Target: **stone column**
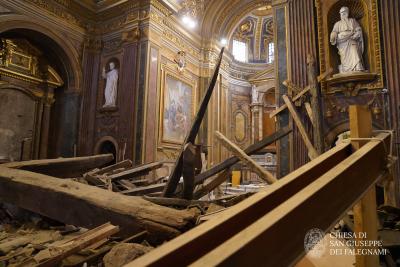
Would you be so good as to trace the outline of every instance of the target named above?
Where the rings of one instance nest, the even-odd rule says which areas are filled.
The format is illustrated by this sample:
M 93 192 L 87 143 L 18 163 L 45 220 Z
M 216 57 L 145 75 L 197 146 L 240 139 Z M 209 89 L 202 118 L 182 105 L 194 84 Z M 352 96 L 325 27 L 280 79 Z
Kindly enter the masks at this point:
M 53 95 L 52 97 L 53 89 L 54 88 L 47 88 L 46 92 L 43 96 L 42 100 L 43 106 L 40 135 L 39 157 L 40 159 L 44 159 L 47 158 L 49 133 L 50 117 L 51 106 L 54 102 Z
M 282 83 L 289 78 L 289 73 L 287 61 L 288 57 L 288 45 L 289 43 L 287 26 L 287 0 L 272 0 L 273 10 L 275 39 L 275 60 L 276 82 L 276 102 L 278 106 L 283 105 L 282 95 L 287 94 L 287 88 Z M 290 152 L 290 141 L 289 136 L 280 139 L 277 143 L 277 158 L 278 164 L 277 177 L 279 178 L 287 175 L 290 171 L 290 161 L 291 157 Z M 277 129 L 279 129 L 289 125 L 289 115 L 287 110 L 280 113 L 277 117 Z

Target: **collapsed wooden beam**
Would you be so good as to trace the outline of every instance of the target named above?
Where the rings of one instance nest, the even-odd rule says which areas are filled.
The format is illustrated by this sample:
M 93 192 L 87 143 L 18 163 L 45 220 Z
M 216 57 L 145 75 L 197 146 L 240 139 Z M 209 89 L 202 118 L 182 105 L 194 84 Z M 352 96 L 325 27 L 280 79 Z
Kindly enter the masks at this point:
M 162 167 L 164 163 L 162 162 L 155 162 L 147 164 L 146 164 L 124 171 L 111 175 L 107 177 L 113 181 L 118 181 L 118 180 L 134 178 L 140 176 L 147 175 L 149 172 Z
M 192 126 L 184 141 L 179 155 L 177 159 L 166 186 L 163 192 L 163 197 L 172 197 L 174 194 L 178 184 L 180 178 L 182 174 L 183 162 L 183 150 L 185 145 L 190 142 L 190 143 L 194 144 L 198 133 L 209 102 L 217 80 L 220 66 L 222 61 L 224 50 L 224 46 L 221 50 L 217 64 L 215 68 L 213 76 L 211 80 L 208 88 L 201 102 L 200 106 L 196 115 L 193 121 Z
M 173 238 L 192 225 L 195 219 L 193 214 L 187 211 L 181 211 L 156 205 L 139 197 L 128 196 L 72 181 L 60 179 L 36 173 L 15 169 L 0 167 L 0 201 L 10 203 L 20 207 L 68 224 L 76 225 L 90 229 L 107 222 L 120 226 L 122 235 L 127 236 L 145 230 L 160 240 Z
M 251 155 L 271 144 L 291 133 L 293 131 L 289 127 L 285 127 L 280 129 L 276 132 L 264 138 L 260 141 L 246 148 L 244 151 L 246 154 Z M 235 156 L 233 156 L 216 165 L 195 177 L 195 183 L 198 184 L 202 183 L 205 180 L 232 166 L 241 160 Z
M 293 102 L 295 102 L 298 100 L 307 93 L 310 92 L 311 86 L 306 86 L 304 89 L 295 96 L 292 98 Z M 270 118 L 272 118 L 276 116 L 278 114 L 288 108 L 286 104 L 284 104 L 274 111 L 275 112 L 270 113 Z M 333 70 L 331 67 L 329 70 L 317 77 L 317 81 L 320 82 L 321 82 L 327 78 L 333 71 Z M 284 83 L 285 86 L 288 86 L 287 82 L 286 84 Z
M 310 162 L 291 173 L 270 186 L 264 191 L 259 192 L 230 208 L 215 219 L 208 221 L 185 233 L 152 251 L 131 263 L 127 266 L 174 266 L 178 257 L 180 260 L 180 265 L 186 266 L 218 246 L 230 238 L 241 230 L 245 228 L 298 192 L 346 158 L 351 152 L 351 144 L 342 144 L 323 154 L 316 159 Z
M 344 213 L 354 205 L 376 182 L 386 170 L 386 162 L 387 152 L 382 142 L 370 142 L 316 180 L 294 195 L 288 198 L 284 202 L 268 213 L 263 216 L 219 246 L 191 264 L 191 266 L 254 266 L 261 262 L 266 266 L 293 266 L 304 254 L 304 239 L 308 231 L 314 228 L 328 231 L 343 217 Z M 318 216 L 308 216 L 314 211 L 318 211 Z M 388 134 L 382 134 L 380 138 L 387 138 Z M 329 202 L 329 208 L 326 207 Z
M 308 155 L 310 159 L 314 159 L 318 156 L 318 152 L 317 151 L 312 144 L 310 140 L 306 130 L 297 111 L 292 102 L 286 95 L 283 95 L 282 97 L 288 108 L 296 125 L 298 128 L 304 142 L 308 150 Z
M 254 172 L 262 179 L 271 184 L 277 181 L 277 179 L 268 171 L 258 164 L 249 156 L 235 144 L 232 142 L 221 133 L 217 131 L 216 130 L 215 135 L 220 142 L 225 146 L 225 148 L 232 152 L 232 153 L 242 161 Z
M 34 160 L 18 162 L 13 162 L 2 164 L 0 166 L 5 167 L 29 171 L 57 177 L 62 178 L 69 178 L 80 177 L 84 173 L 90 170 L 101 167 L 111 162 L 114 158 L 112 154 L 105 154 L 101 155 L 91 156 L 85 157 L 63 158 L 52 159 Z
M 125 195 L 134 196 L 139 196 L 152 193 L 161 192 L 162 192 L 166 184 L 167 183 L 158 183 L 160 184 L 156 184 L 134 188 L 132 189 L 119 192 Z
M 297 101 L 298 100 L 303 96 L 310 91 L 310 87 L 308 86 L 305 88 L 299 93 L 295 96 L 292 98 L 293 102 Z M 270 118 L 272 118 L 276 116 L 278 114 L 286 109 L 287 109 L 287 104 L 285 104 L 283 105 L 274 111 L 275 112 L 270 113 Z
M 194 199 L 198 199 L 206 195 L 228 179 L 230 174 L 230 169 L 228 168 L 218 174 L 215 178 L 207 180 L 205 183 L 206 184 L 201 185 L 194 193 Z

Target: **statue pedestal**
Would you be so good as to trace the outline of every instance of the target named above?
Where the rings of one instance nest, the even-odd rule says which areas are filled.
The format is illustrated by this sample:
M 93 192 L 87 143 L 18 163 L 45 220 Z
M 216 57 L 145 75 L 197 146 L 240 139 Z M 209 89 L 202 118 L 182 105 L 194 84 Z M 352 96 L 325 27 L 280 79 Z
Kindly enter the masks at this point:
M 104 106 L 102 107 L 98 110 L 102 113 L 106 113 L 109 112 L 109 113 L 118 111 L 118 107 L 116 106 L 106 106 L 104 107 Z
M 347 95 L 351 95 L 353 96 L 357 95 L 360 88 L 357 84 L 365 83 L 369 83 L 376 79 L 377 78 L 377 74 L 375 73 L 363 72 L 350 72 L 346 73 L 342 73 L 333 75 L 334 76 L 326 80 L 329 86 L 343 88 L 343 92 Z

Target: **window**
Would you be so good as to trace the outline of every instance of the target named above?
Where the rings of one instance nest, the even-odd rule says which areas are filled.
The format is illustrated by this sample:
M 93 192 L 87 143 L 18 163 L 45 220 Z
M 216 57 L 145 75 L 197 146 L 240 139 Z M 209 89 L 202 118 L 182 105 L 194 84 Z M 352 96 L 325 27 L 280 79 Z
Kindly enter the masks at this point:
M 233 48 L 232 52 L 234 57 L 237 61 L 246 62 L 247 60 L 247 44 L 244 42 L 236 40 L 233 40 Z
M 269 42 L 268 49 L 268 63 L 273 63 L 274 59 L 274 44 L 272 41 L 270 44 Z

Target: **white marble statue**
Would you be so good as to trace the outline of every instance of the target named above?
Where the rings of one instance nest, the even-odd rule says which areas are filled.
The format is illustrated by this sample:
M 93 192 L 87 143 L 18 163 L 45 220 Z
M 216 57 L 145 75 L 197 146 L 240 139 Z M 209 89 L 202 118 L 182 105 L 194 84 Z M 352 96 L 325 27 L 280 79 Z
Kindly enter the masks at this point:
M 363 34 L 362 29 L 357 20 L 353 18 L 349 18 L 349 7 L 343 7 L 340 9 L 340 13 L 341 21 L 336 22 L 330 36 L 330 41 L 332 45 L 336 45 L 340 56 L 340 60 L 341 64 L 339 67 L 339 73 L 343 74 L 344 73 L 363 71 L 365 70 L 363 65 L 362 56 L 364 51 L 364 47 Z
M 106 73 L 105 67 L 103 67 L 102 77 L 107 80 L 106 81 L 106 85 L 104 93 L 105 97 L 105 102 L 103 106 L 104 107 L 115 107 L 116 105 L 117 88 L 118 82 L 118 71 L 115 67 L 115 63 L 113 62 L 109 62 L 110 71 Z
M 255 85 L 253 85 L 252 88 L 252 94 L 251 92 L 252 100 L 252 104 L 256 104 L 259 103 L 259 93 Z

